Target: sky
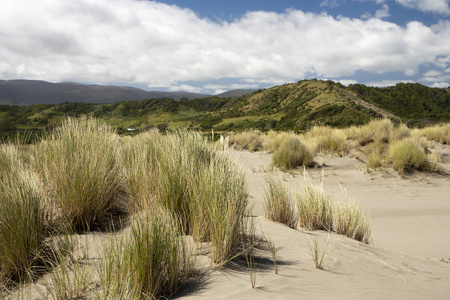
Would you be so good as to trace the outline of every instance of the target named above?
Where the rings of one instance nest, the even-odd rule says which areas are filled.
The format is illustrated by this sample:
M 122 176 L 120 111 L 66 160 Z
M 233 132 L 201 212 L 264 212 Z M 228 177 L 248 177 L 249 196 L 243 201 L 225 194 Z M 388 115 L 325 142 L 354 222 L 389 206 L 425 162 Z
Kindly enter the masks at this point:
M 337 81 L 345 85 L 358 83 L 374 86 L 390 86 L 400 82 L 416 82 L 433 87 L 450 87 L 450 0 L 229 0 L 225 1 L 197 0 L 150 1 L 146 0 L 0 0 L 0 80 L 29 79 L 56 82 L 75 82 L 91 84 L 103 84 L 138 87 L 146 90 L 179 91 L 214 94 L 233 89 L 259 89 L 314 78 Z

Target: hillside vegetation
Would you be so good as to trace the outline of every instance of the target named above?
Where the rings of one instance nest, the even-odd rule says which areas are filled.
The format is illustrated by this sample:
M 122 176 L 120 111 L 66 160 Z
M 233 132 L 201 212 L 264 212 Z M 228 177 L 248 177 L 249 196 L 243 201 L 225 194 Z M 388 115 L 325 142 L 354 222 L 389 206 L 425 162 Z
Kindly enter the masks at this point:
M 295 83 L 282 85 L 263 90 L 259 90 L 247 95 L 225 98 L 214 96 L 190 100 L 185 98 L 178 101 L 170 98 L 152 99 L 136 101 L 122 101 L 108 104 L 76 103 L 46 104 L 23 106 L 0 105 L 0 136 L 4 139 L 8 136 L 15 136 L 17 131 L 39 132 L 53 127 L 61 122 L 62 117 L 71 116 L 91 115 L 109 124 L 123 134 L 129 127 L 138 131 L 156 127 L 162 129 L 189 128 L 204 131 L 214 130 L 219 131 L 239 131 L 250 128 L 266 131 L 271 130 L 285 130 L 304 131 L 315 125 L 326 125 L 339 128 L 366 124 L 372 119 L 385 117 L 397 122 L 401 121 L 409 125 L 419 127 L 430 124 L 446 122 L 450 121 L 450 89 L 431 88 L 418 84 L 399 84 L 395 87 L 381 88 L 367 87 L 363 85 L 353 85 L 347 88 L 340 84 L 331 81 L 313 80 L 305 80 Z

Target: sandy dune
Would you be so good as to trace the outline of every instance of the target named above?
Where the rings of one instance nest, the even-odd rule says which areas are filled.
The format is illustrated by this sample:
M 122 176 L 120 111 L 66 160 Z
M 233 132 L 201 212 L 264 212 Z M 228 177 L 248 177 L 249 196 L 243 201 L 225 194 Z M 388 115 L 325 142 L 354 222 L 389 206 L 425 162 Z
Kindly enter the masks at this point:
M 367 245 L 345 237 L 320 231 L 311 232 L 300 229 L 292 229 L 264 218 L 263 199 L 267 172 L 273 172 L 282 178 L 293 189 L 301 189 L 306 182 L 302 169 L 284 173 L 270 167 L 271 154 L 231 150 L 231 156 L 245 169 L 253 210 L 252 218 L 255 222 L 257 236 L 268 238 L 277 246 L 278 274 L 274 274 L 274 266 L 271 253 L 264 242 L 255 253 L 254 273 L 257 287 L 252 289 L 249 270 L 246 259 L 236 258 L 226 269 L 211 269 L 208 255 L 196 255 L 201 275 L 185 289 L 174 296 L 180 299 L 449 299 L 450 295 L 450 204 L 450 176 L 419 173 L 402 178 L 393 169 L 367 173 L 355 157 L 316 157 L 315 160 L 325 167 L 306 170 L 310 181 L 317 185 L 322 181 L 325 190 L 336 197 L 345 192 L 370 213 L 373 227 L 371 243 Z M 95 233 L 80 236 L 82 247 L 80 257 L 87 257 L 94 263 L 91 274 L 96 274 L 96 265 L 102 255 L 101 250 L 109 238 L 107 233 Z M 319 238 L 320 248 L 324 246 L 329 237 L 329 243 L 322 269 L 316 269 L 311 256 L 312 240 Z M 24 291 L 25 299 L 46 299 L 50 297 L 45 281 L 49 275 Z M 443 147 L 444 166 L 449 169 L 450 164 L 449 147 Z M 103 298 L 94 289 L 88 298 L 99 299 Z M 127 230 L 122 230 L 118 235 L 127 234 Z M 85 280 L 94 282 L 94 277 Z M 22 299 L 13 295 L 12 299 Z
M 448 299 L 450 292 L 450 264 L 441 261 L 448 261 L 450 257 L 450 184 L 448 176 L 424 174 L 416 174 L 403 179 L 393 170 L 367 173 L 357 159 L 348 157 L 340 158 L 328 157 L 315 159 L 325 164 L 324 168 L 307 170 L 311 181 L 318 184 L 323 180 L 324 189 L 335 196 L 344 191 L 370 213 L 373 225 L 372 242 L 368 245 L 331 233 L 323 270 L 315 269 L 311 256 L 312 236 L 318 236 L 322 247 L 327 239 L 327 233 L 291 229 L 283 225 L 268 221 L 263 215 L 263 197 L 266 173 L 270 170 L 270 154 L 232 151 L 232 155 L 246 171 L 250 194 L 254 205 L 253 214 L 259 234 L 269 236 L 278 248 L 279 274 L 274 274 L 271 253 L 265 249 L 258 251 L 255 265 L 256 288 L 252 290 L 249 272 L 246 262 L 235 263 L 235 268 L 220 270 L 207 270 L 203 285 L 181 294 L 183 299 L 360 299 Z M 287 174 L 274 170 L 294 189 L 301 189 L 305 182 L 301 169 Z

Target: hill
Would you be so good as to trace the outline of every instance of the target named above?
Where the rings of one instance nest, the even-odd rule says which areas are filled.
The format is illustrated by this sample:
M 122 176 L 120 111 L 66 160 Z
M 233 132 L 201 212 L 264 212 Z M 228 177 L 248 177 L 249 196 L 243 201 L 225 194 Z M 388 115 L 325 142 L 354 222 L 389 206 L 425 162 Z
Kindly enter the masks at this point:
M 394 87 L 384 88 L 376 88 L 357 85 L 346 87 L 338 83 L 313 79 L 301 81 L 252 92 L 244 95 L 225 98 L 204 95 L 200 98 L 190 99 L 183 97 L 178 102 L 171 98 L 152 98 L 144 100 L 121 101 L 103 104 L 70 102 L 24 106 L 0 105 L 0 135 L 8 136 L 24 130 L 41 130 L 58 124 L 64 115 L 76 116 L 88 114 L 107 122 L 122 132 L 131 127 L 139 131 L 154 127 L 162 129 L 183 127 L 205 131 L 213 129 L 217 131 L 240 130 L 251 128 L 262 130 L 286 130 L 303 131 L 316 124 L 340 127 L 365 124 L 374 118 L 386 117 L 396 122 L 404 122 L 412 126 L 422 126 L 427 124 L 450 121 L 450 89 L 437 89 L 415 84 L 410 85 L 400 84 Z
M 0 104 L 9 105 L 57 104 L 67 102 L 104 103 L 113 103 L 119 101 L 141 100 L 153 98 L 171 98 L 177 100 L 184 98 L 191 99 L 204 97 L 208 95 L 190 93 L 186 92 L 168 92 L 146 91 L 139 88 L 98 85 L 89 85 L 69 82 L 57 83 L 52 83 L 44 81 L 30 80 L 0 80 Z

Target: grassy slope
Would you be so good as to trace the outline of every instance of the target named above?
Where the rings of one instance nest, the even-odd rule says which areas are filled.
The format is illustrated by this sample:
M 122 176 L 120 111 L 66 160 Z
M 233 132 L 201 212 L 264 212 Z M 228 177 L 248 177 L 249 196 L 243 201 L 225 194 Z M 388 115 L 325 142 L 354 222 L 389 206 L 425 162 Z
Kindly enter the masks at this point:
M 354 85 L 347 88 L 331 81 L 313 80 L 305 80 L 294 83 L 277 86 L 264 90 L 259 90 L 245 96 L 225 99 L 214 96 L 200 99 L 176 101 L 172 99 L 153 99 L 138 101 L 118 102 L 111 104 L 67 103 L 52 105 L 12 106 L 0 106 L 0 137 L 15 135 L 16 129 L 41 129 L 50 127 L 60 123 L 61 117 L 66 115 L 77 116 L 88 114 L 105 121 L 115 127 L 121 132 L 126 132 L 126 128 L 131 127 L 142 129 L 154 126 L 174 128 L 184 127 L 205 130 L 242 130 L 247 128 L 303 131 L 313 125 L 320 124 L 341 127 L 364 124 L 374 118 L 387 117 L 418 126 L 430 123 L 450 121 L 450 89 L 439 89 L 426 87 L 418 84 L 401 84 L 388 88 L 374 88 L 361 85 Z

